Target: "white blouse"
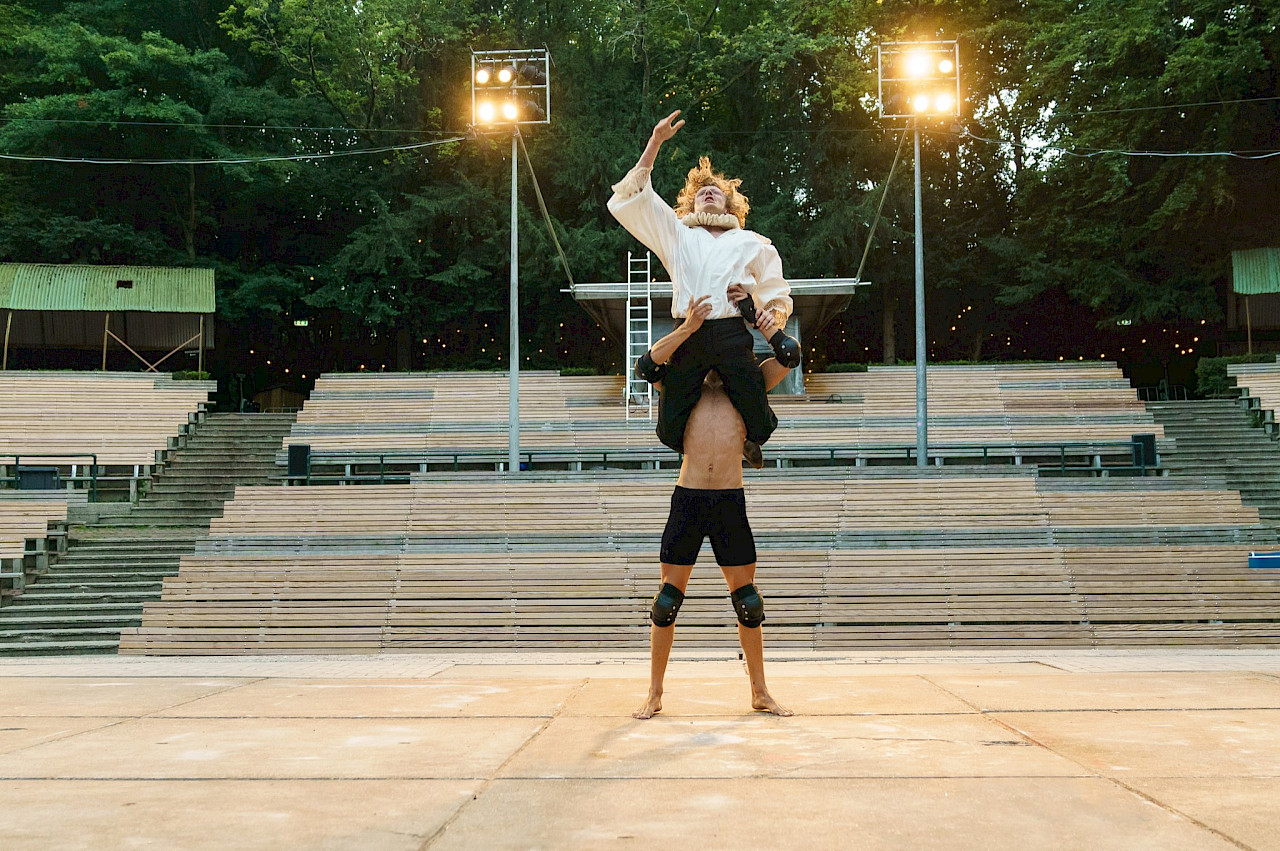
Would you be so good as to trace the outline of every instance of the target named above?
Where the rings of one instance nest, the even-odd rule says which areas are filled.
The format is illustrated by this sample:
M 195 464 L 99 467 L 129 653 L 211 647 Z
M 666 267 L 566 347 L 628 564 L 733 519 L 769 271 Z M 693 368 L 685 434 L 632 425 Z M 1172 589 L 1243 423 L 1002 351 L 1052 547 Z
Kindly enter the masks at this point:
M 707 319 L 735 318 L 741 314 L 727 297 L 727 288 L 734 283 L 742 283 L 751 294 L 758 309 L 768 306 L 774 310 L 781 327 L 793 311 L 789 285 L 784 278 L 780 256 L 770 240 L 752 231 L 741 229 L 727 230 L 716 236 L 704 228 L 686 226 L 652 188 L 649 169 L 637 165 L 613 189 L 614 193 L 607 205 L 610 212 L 631 234 L 657 256 L 670 275 L 673 288 L 672 316 L 683 319 L 692 301 L 704 295 L 710 295 L 712 310 Z

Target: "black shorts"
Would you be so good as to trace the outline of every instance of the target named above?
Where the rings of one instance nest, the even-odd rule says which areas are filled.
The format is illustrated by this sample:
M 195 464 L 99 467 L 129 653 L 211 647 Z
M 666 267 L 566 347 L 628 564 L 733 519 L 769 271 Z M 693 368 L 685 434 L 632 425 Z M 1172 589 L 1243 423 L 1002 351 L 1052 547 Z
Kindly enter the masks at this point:
M 723 567 L 748 565 L 757 561 L 754 538 L 747 519 L 744 492 L 742 488 L 718 490 L 689 489 L 677 486 L 672 496 L 669 518 L 663 535 L 660 558 L 663 563 L 685 566 L 694 565 L 705 537 L 710 536 L 717 564 Z

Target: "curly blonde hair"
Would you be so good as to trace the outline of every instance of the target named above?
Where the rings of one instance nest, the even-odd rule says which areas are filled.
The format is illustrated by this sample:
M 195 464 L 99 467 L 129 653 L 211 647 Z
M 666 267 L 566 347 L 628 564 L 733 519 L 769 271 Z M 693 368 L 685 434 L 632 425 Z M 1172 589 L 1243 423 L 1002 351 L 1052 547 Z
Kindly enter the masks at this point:
M 723 191 L 726 197 L 726 211 L 737 218 L 740 226 L 744 228 L 750 206 L 747 197 L 738 191 L 741 179 L 728 179 L 721 173 L 713 171 L 708 157 L 702 156 L 699 160 L 699 165 L 688 172 L 685 186 L 679 193 L 674 210 L 679 218 L 695 212 L 695 195 L 702 186 L 713 185 Z

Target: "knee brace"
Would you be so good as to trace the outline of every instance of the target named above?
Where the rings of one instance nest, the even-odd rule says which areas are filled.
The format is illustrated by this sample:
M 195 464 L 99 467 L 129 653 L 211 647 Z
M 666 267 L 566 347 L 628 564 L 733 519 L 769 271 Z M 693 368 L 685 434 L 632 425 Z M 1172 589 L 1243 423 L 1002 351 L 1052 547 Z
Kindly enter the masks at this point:
M 765 620 L 764 605 L 762 598 L 753 584 L 747 584 L 732 592 L 731 598 L 739 623 L 748 628 L 757 628 Z
M 665 582 L 653 601 L 651 612 L 651 620 L 656 626 L 663 627 L 671 626 L 675 621 L 685 595 L 676 586 Z
M 650 351 L 646 351 L 636 362 L 635 371 L 638 377 L 651 384 L 662 381 L 667 371 L 667 364 L 658 365 L 652 359 Z

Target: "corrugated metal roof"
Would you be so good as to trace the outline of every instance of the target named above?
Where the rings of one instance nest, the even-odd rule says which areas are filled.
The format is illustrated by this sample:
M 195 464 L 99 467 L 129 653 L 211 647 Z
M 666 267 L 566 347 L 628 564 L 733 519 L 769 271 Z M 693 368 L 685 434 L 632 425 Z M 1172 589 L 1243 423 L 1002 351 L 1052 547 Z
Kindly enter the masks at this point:
M 0 264 L 0 309 L 8 308 L 14 275 L 16 271 L 15 264 Z
M 55 265 L 50 264 L 0 264 L 0 306 L 20 310 L 51 311 L 90 311 L 101 312 L 132 311 L 166 313 L 213 313 L 215 302 L 214 272 L 208 269 L 126 266 Z
M 1233 289 L 1235 293 L 1246 295 L 1280 293 L 1280 248 L 1273 247 L 1269 248 L 1232 251 Z

